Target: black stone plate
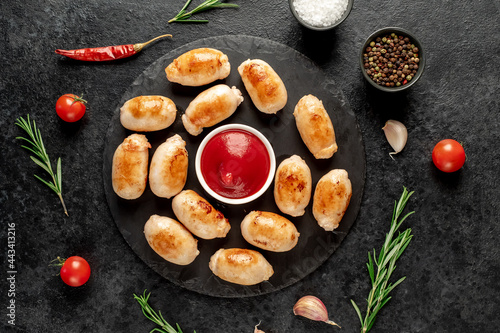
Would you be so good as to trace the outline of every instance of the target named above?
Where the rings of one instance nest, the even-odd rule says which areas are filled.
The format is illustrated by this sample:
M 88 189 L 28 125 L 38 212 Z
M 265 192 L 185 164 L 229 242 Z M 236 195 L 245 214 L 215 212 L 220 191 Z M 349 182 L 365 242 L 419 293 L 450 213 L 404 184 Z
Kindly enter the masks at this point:
M 320 266 L 338 247 L 354 222 L 359 210 L 364 186 L 366 162 L 362 137 L 354 115 L 340 88 L 331 78 L 327 78 L 312 61 L 288 46 L 264 39 L 247 36 L 221 36 L 198 40 L 178 48 L 158 59 L 141 74 L 126 91 L 116 109 L 107 132 L 104 156 L 104 184 L 107 200 L 113 217 L 119 230 L 134 252 L 150 267 L 168 280 L 182 287 L 203 294 L 222 297 L 238 297 L 259 295 L 279 290 L 300 280 Z M 186 87 L 168 82 L 164 71 L 165 67 L 181 54 L 198 47 L 210 47 L 218 49 L 227 54 L 232 67 L 230 76 L 209 86 L 222 83 L 238 87 L 242 92 L 245 100 L 231 117 L 220 124 L 237 123 L 249 125 L 259 130 L 266 136 L 273 146 L 278 164 L 295 153 L 305 159 L 311 170 L 313 178 L 313 189 L 319 179 L 333 168 L 347 169 L 353 188 L 352 199 L 339 228 L 333 232 L 327 232 L 318 226 L 312 214 L 312 198 L 304 216 L 296 218 L 288 217 L 296 226 L 301 235 L 295 248 L 285 253 L 274 253 L 254 248 L 243 239 L 240 232 L 240 222 L 246 214 L 253 210 L 260 210 L 280 213 L 274 201 L 272 186 L 262 197 L 252 203 L 239 206 L 229 206 L 216 202 L 204 192 L 195 175 L 194 161 L 198 145 L 211 129 L 206 129 L 195 138 L 186 132 L 180 119 L 188 105 L 198 94 L 209 87 Z M 143 195 L 137 200 L 123 200 L 114 193 L 111 179 L 112 157 L 116 148 L 131 132 L 122 127 L 119 120 L 119 108 L 129 99 L 138 95 L 161 95 L 171 98 L 177 106 L 178 114 L 175 122 L 168 129 L 145 134 L 151 144 L 150 159 L 157 147 L 169 137 L 178 133 L 186 142 L 189 155 L 189 166 L 187 183 L 184 189 L 192 189 L 207 199 L 230 220 L 232 227 L 226 238 L 213 240 L 199 240 L 198 246 L 200 253 L 194 262 L 186 266 L 178 266 L 165 261 L 150 248 L 143 234 L 143 226 L 150 216 L 154 214 L 175 218 L 171 208 L 171 199 L 156 198 L 148 187 Z M 332 119 L 339 148 L 338 152 L 329 160 L 316 160 L 302 142 L 295 124 L 293 111 L 298 100 L 306 94 L 313 94 L 322 100 Z M 248 248 L 260 251 L 272 265 L 275 272 L 270 280 L 254 286 L 241 286 L 226 282 L 213 275 L 208 266 L 210 257 L 220 248 Z M 266 115 L 256 109 L 247 94 L 237 70 L 238 65 L 248 58 L 259 58 L 269 63 L 284 81 L 288 92 L 288 102 L 284 109 L 275 115 Z

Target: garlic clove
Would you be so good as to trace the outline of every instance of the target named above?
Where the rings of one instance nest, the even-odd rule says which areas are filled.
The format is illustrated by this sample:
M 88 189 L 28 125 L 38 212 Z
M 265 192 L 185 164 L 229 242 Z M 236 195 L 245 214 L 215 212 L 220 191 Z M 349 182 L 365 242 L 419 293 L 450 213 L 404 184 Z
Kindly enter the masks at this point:
M 395 151 L 390 153 L 391 159 L 393 155 L 399 153 L 405 146 L 407 141 L 408 135 L 407 129 L 404 124 L 398 121 L 394 120 L 388 120 L 385 125 L 382 129 L 384 132 L 387 140 L 391 146 Z
M 293 308 L 293 312 L 295 315 L 302 316 L 309 319 L 316 321 L 322 321 L 328 324 L 333 325 L 340 327 L 338 324 L 328 319 L 328 313 L 326 307 L 322 301 L 318 297 L 308 295 L 303 297 L 297 301 Z

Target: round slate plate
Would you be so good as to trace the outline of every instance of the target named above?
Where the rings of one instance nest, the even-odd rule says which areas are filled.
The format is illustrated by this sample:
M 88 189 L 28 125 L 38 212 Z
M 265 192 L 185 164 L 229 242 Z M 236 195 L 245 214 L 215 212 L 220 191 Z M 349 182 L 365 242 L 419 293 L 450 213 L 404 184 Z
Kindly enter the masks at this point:
M 126 91 L 116 109 L 107 131 L 104 155 L 104 187 L 110 210 L 119 230 L 132 249 L 143 261 L 160 275 L 184 288 L 208 295 L 223 297 L 238 297 L 259 295 L 279 290 L 300 280 L 320 266 L 338 247 L 354 222 L 359 210 L 364 186 L 366 162 L 362 137 L 354 115 L 340 88 L 331 78 L 327 78 L 315 64 L 303 55 L 285 45 L 268 40 L 249 36 L 222 36 L 203 39 L 184 45 L 160 58 L 145 70 Z M 194 161 L 198 145 L 211 129 L 206 129 L 195 138 L 186 132 L 180 119 L 188 105 L 199 93 L 211 86 L 220 83 L 238 87 L 242 92 L 245 100 L 231 117 L 217 126 L 229 123 L 241 123 L 257 128 L 266 136 L 273 146 L 278 164 L 286 158 L 294 154 L 301 156 L 310 167 L 313 179 L 313 189 L 319 179 L 331 169 L 342 168 L 347 170 L 353 187 L 352 199 L 339 228 L 332 232 L 327 232 L 318 226 L 313 216 L 310 203 L 304 216 L 296 218 L 288 217 L 296 226 L 301 235 L 295 248 L 285 253 L 274 253 L 254 248 L 243 239 L 240 232 L 240 223 L 245 215 L 254 209 L 280 213 L 274 201 L 272 186 L 262 197 L 252 203 L 239 206 L 229 206 L 216 202 L 206 194 L 197 180 L 194 168 Z M 165 261 L 150 248 L 143 234 L 144 224 L 152 214 L 175 218 L 171 208 L 171 199 L 157 198 L 147 186 L 145 193 L 137 200 L 123 200 L 114 193 L 111 179 L 112 157 L 116 148 L 131 132 L 122 127 L 119 118 L 119 109 L 124 102 L 136 96 L 157 94 L 171 98 L 179 109 L 176 121 L 167 129 L 156 132 L 145 133 L 152 146 L 150 159 L 156 148 L 170 136 L 178 134 L 186 141 L 189 158 L 188 178 L 185 189 L 192 189 L 207 199 L 230 220 L 232 227 L 225 239 L 198 240 L 199 255 L 194 262 L 186 266 L 178 266 Z M 331 117 L 335 130 L 339 150 L 330 160 L 316 160 L 303 144 L 296 127 L 293 112 L 298 99 L 307 94 L 313 94 L 322 100 Z M 167 81 L 164 68 L 181 54 L 198 47 L 209 47 L 218 49 L 227 54 L 232 67 L 230 77 L 203 87 L 185 87 Z M 233 247 L 248 248 L 260 251 L 272 265 L 275 272 L 270 280 L 254 286 L 241 286 L 226 282 L 213 275 L 208 266 L 210 258 L 218 249 Z M 269 63 L 281 77 L 288 90 L 288 102 L 284 109 L 274 115 L 266 115 L 256 109 L 247 94 L 237 70 L 238 65 L 248 58 L 259 58 Z

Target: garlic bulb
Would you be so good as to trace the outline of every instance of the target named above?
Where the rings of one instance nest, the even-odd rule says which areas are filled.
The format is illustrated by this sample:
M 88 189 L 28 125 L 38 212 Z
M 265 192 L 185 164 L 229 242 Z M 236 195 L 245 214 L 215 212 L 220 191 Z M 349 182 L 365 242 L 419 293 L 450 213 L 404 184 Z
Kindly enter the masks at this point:
M 296 303 L 293 308 L 293 314 L 301 316 L 316 321 L 322 321 L 328 324 L 338 326 L 340 329 L 340 326 L 328 318 L 328 313 L 326 307 L 322 301 L 318 298 L 314 296 L 305 296 L 300 299 Z
M 388 120 L 383 128 L 385 135 L 389 143 L 394 150 L 395 151 L 390 153 L 391 158 L 393 158 L 392 155 L 399 153 L 405 146 L 407 141 L 408 135 L 407 129 L 406 129 L 405 125 L 398 121 L 394 120 Z

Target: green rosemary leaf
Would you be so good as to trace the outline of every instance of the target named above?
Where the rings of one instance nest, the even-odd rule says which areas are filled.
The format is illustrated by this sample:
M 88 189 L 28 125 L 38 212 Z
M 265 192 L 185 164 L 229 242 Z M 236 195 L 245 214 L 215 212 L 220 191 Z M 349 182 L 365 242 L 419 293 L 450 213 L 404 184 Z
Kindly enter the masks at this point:
M 171 333 L 169 330 L 168 332 L 163 330 L 159 328 L 154 328 L 154 329 L 150 331 L 150 333 L 154 332 L 167 333 Z
M 389 300 L 393 299 L 391 298 L 393 297 L 389 296 L 385 298 L 384 298 L 378 306 L 377 309 L 373 314 L 374 318 L 378 313 Z
M 46 181 L 40 177 L 36 175 L 33 176 L 42 182 L 55 192 L 58 193 L 57 189 L 53 184 Z
M 399 246 L 398 248 L 397 244 L 394 244 L 393 248 L 391 250 L 385 258 L 381 265 L 382 267 L 386 266 L 388 262 L 392 259 L 399 250 Z
M 210 21 L 206 20 L 194 20 L 182 19 L 184 20 L 175 21 L 178 23 L 207 23 Z
M 398 285 L 403 282 L 406 278 L 407 277 L 403 277 L 401 278 L 393 284 L 390 284 L 387 288 L 386 293 L 385 291 L 386 295 L 387 295 Z
M 377 260 L 377 257 L 375 249 L 373 249 L 373 260 L 376 266 L 377 265 L 378 267 L 378 264 L 381 259 L 381 253 L 379 253 L 379 257 Z
M 414 236 L 410 236 L 406 238 L 404 244 L 401 246 L 400 251 L 397 258 L 399 258 L 405 250 L 409 244 L 410 242 L 413 237 Z M 410 231 L 411 233 L 411 230 L 407 230 Z
M 406 219 L 408 217 L 414 213 L 415 212 L 410 212 L 407 214 L 402 218 L 400 220 L 396 227 L 396 229 L 400 229 L 399 228 L 401 225 Z
M 374 281 L 374 270 L 373 261 L 371 257 L 370 252 L 368 256 L 369 260 L 369 263 L 367 263 L 368 269 L 369 274 L 372 285 L 373 285 Z
M 31 152 L 35 155 L 41 160 L 45 160 L 45 156 L 42 154 L 37 150 L 33 149 L 33 148 L 22 145 L 21 146 L 21 147 L 26 149 Z
M 35 157 L 34 156 L 30 156 L 31 160 L 33 161 L 47 172 L 50 173 L 50 172 L 47 166 L 41 161 Z
M 59 157 L 57 161 L 56 172 L 57 182 L 56 180 L 57 187 L 60 193 L 61 191 L 62 193 L 62 171 L 61 162 L 61 158 Z
M 363 320 L 360 309 L 359 308 L 355 302 L 351 299 L 351 302 L 360 320 L 361 325 L 363 325 Z
M 35 146 L 35 143 L 31 140 L 27 138 L 21 137 L 16 137 L 16 139 L 23 140 L 27 141 L 29 143 L 34 146 Z M 25 129 L 22 127 L 21 127 L 21 128 Z
M 221 4 L 213 5 L 212 8 L 237 8 L 240 6 L 235 4 L 219 3 Z

